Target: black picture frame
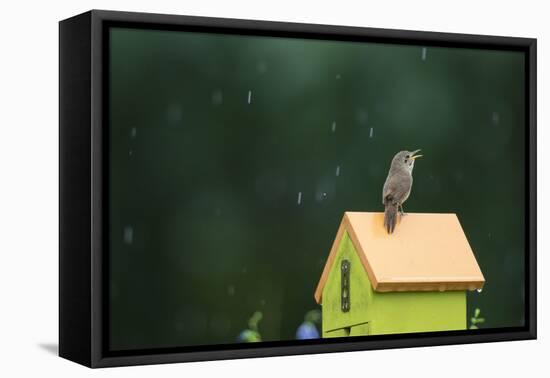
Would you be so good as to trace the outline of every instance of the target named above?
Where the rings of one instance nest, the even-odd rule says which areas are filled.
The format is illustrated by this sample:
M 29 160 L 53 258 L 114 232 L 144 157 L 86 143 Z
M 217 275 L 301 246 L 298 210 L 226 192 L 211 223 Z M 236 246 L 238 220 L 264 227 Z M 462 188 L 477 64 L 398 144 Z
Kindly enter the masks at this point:
M 536 66 L 536 39 L 320 25 L 137 13 L 94 10 L 59 22 L 59 213 L 59 355 L 89 367 L 99 367 L 256 357 L 457 344 L 532 339 L 536 338 Z M 528 196 L 525 216 L 526 244 L 525 266 L 526 270 L 525 326 L 514 328 L 480 329 L 475 332 L 459 331 L 296 341 L 263 342 L 259 344 L 237 344 L 110 352 L 106 340 L 109 328 L 107 313 L 107 249 L 108 229 L 104 218 L 109 205 L 106 191 L 108 164 L 107 135 L 104 131 L 107 124 L 108 103 L 107 29 L 115 25 L 125 25 L 156 29 L 219 32 L 231 34 L 260 35 L 453 47 L 513 50 L 524 52 L 526 60 L 525 80 L 526 86 L 526 171 L 525 192 Z

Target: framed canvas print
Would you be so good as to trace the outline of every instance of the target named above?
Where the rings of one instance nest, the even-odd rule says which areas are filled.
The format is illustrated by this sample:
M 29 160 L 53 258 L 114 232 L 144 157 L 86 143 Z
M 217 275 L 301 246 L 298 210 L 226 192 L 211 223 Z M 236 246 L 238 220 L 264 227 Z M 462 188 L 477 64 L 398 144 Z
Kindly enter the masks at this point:
M 532 39 L 102 11 L 94 10 L 60 22 L 60 356 L 91 367 L 144 364 L 526 339 L 536 338 L 535 154 L 536 110 L 536 40 Z

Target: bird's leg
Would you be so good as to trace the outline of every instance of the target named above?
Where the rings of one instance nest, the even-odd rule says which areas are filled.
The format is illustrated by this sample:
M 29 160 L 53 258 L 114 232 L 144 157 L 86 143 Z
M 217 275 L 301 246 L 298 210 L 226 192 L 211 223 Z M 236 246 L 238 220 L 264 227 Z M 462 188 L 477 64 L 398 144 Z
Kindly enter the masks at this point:
M 403 209 L 403 208 L 402 204 L 399 204 L 399 211 L 401 215 L 401 216 L 405 216 L 406 214 Z

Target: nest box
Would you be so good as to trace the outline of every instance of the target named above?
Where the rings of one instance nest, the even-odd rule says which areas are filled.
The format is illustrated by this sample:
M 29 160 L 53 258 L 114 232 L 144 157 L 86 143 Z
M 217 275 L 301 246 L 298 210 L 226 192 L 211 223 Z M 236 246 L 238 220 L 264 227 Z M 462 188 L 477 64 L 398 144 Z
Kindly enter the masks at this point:
M 455 330 L 467 329 L 466 292 L 482 288 L 485 280 L 457 217 L 455 214 L 429 214 L 411 213 L 401 217 L 393 234 L 388 234 L 383 226 L 384 213 L 346 212 L 338 230 L 315 293 L 315 299 L 322 307 L 322 337 L 332 337 Z

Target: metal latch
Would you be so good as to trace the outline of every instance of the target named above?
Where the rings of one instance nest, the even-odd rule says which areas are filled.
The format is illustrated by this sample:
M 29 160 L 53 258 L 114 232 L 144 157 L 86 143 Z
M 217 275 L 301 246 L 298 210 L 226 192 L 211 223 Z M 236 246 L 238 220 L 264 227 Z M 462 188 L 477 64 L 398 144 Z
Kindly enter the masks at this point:
M 342 260 L 341 265 L 341 308 L 343 312 L 348 312 L 350 309 L 350 264 L 349 260 Z

